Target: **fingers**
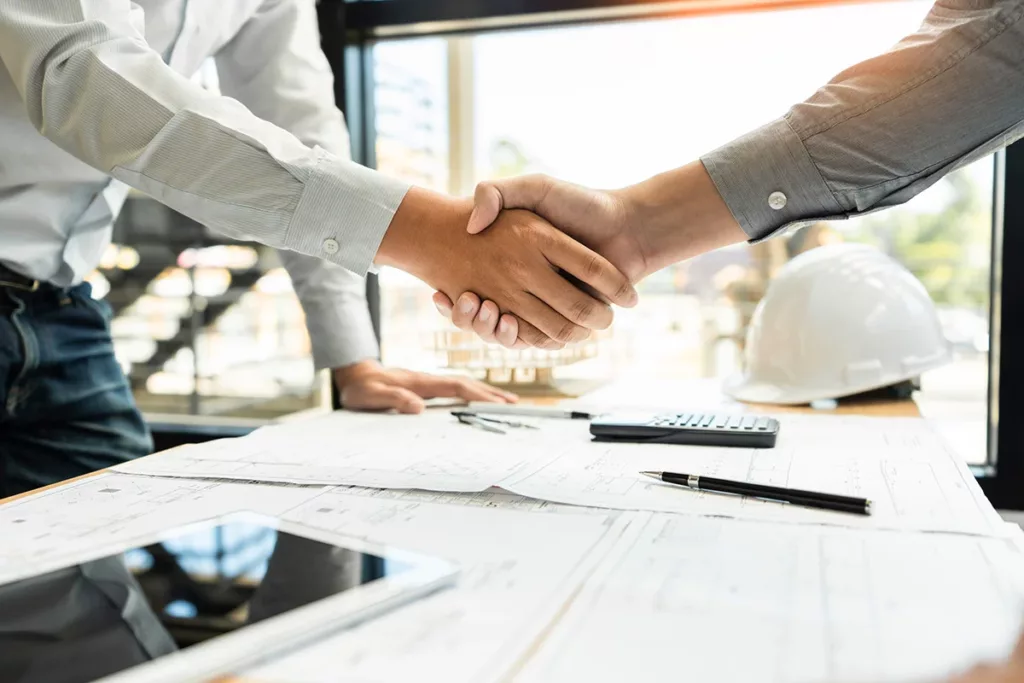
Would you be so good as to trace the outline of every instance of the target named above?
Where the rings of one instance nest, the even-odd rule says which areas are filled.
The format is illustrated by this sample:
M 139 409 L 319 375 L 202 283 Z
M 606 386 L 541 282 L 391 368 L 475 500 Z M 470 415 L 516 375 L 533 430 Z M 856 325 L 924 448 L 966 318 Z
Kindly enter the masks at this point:
M 483 341 L 490 343 L 497 343 L 496 330 L 499 323 L 500 312 L 496 304 L 491 301 L 480 302 L 479 297 L 472 293 L 467 292 L 460 296 L 452 313 L 451 320 L 459 329 L 475 332 Z
M 424 400 L 408 389 L 378 380 L 362 382 L 357 382 L 345 387 L 342 391 L 341 399 L 344 408 L 354 410 L 387 410 L 392 409 L 404 414 L 417 414 L 423 411 L 425 407 Z
M 453 306 L 450 299 L 442 293 L 436 291 L 433 297 L 433 301 L 441 314 L 451 320 L 457 328 L 468 331 L 472 330 L 485 341 L 489 343 L 494 343 L 498 342 L 496 334 L 500 316 L 500 312 L 496 304 L 489 300 L 481 303 L 479 297 L 470 292 L 464 293 L 459 297 L 457 304 Z M 504 339 L 510 335 L 506 331 Z
M 467 401 L 480 401 L 506 403 L 518 402 L 518 397 L 515 393 L 505 391 L 470 378 L 462 377 L 447 377 L 431 375 L 420 373 L 411 373 L 406 384 L 407 388 L 413 391 L 423 398 L 457 398 Z
M 552 237 L 551 243 L 546 251 L 548 260 L 588 285 L 609 301 L 622 307 L 632 307 L 636 305 L 638 298 L 637 292 L 626 276 L 602 256 L 585 247 L 567 236 L 555 233 Z M 585 319 L 569 318 L 582 325 L 590 327 Z
M 491 301 L 485 301 L 480 307 L 479 311 L 473 321 L 472 325 L 473 329 L 480 338 L 488 343 L 497 343 L 496 332 L 501 314 L 496 304 Z
M 521 320 L 529 320 L 553 339 L 562 342 L 580 341 L 589 337 L 589 330 L 604 329 L 610 326 L 614 316 L 609 306 L 578 288 L 553 270 L 547 269 L 532 277 L 529 286 L 530 294 L 545 305 L 542 309 L 531 307 L 529 313 L 521 304 L 517 304 L 516 315 Z M 536 319 L 531 314 L 544 316 Z M 545 314 L 543 309 L 547 309 L 549 313 Z
M 473 322 L 479 311 L 481 306 L 480 298 L 475 294 L 471 292 L 465 292 L 459 296 L 452 313 L 451 319 L 454 325 L 460 329 L 470 331 L 473 329 Z
M 451 300 L 448 296 L 440 292 L 435 292 L 432 297 L 432 300 L 439 313 L 444 317 L 451 320 L 454 306 Z
M 550 177 L 542 175 L 531 175 L 499 181 L 485 181 L 478 184 L 474 194 L 474 207 L 467 226 L 467 231 L 472 234 L 480 233 L 493 223 L 503 208 L 516 208 L 534 210 L 542 203 L 553 185 L 553 181 Z
M 545 319 L 550 327 L 562 331 L 568 326 L 572 331 L 573 335 L 580 337 L 571 341 L 580 341 L 589 335 L 589 330 L 575 326 L 538 299 L 532 297 L 523 308 L 524 316 L 534 321 Z M 565 343 L 543 329 L 520 318 L 518 324 L 518 338 L 525 342 L 529 346 L 550 350 L 559 350 L 565 347 Z
M 505 347 L 511 349 L 522 348 L 527 345 L 523 341 L 523 346 L 517 347 L 516 345 L 519 341 L 519 323 L 517 318 L 509 314 L 505 314 L 501 316 L 495 332 L 496 341 Z
M 535 346 L 543 348 L 563 348 L 565 344 L 556 344 L 548 346 L 554 340 L 533 327 L 526 334 L 537 343 L 532 344 L 519 336 L 520 324 L 518 319 L 510 314 L 501 314 L 497 305 L 489 300 L 480 303 L 479 297 L 471 293 L 465 293 L 459 297 L 458 305 L 454 305 L 446 295 L 440 292 L 434 292 L 432 299 L 439 312 L 460 329 L 474 332 L 485 342 L 499 344 L 509 349 L 518 350 Z

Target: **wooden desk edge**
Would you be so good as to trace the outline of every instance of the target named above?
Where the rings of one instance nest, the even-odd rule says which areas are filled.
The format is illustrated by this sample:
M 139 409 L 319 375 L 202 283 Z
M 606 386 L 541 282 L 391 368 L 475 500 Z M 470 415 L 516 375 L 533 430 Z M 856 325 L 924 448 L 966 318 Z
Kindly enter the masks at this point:
M 34 495 L 89 479 L 114 470 L 110 468 L 107 468 L 91 472 L 44 486 L 25 492 L 17 494 L 4 498 L 0 498 L 0 506 Z M 187 447 L 187 445 L 183 446 L 179 446 L 159 452 L 160 453 L 165 453 Z M 159 454 L 157 453 L 142 457 L 149 457 Z

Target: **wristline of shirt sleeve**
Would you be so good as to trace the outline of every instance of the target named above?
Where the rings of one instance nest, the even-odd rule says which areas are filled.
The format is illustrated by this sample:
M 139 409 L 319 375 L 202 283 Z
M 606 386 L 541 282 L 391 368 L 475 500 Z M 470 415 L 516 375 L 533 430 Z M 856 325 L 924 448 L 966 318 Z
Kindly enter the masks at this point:
M 846 218 L 845 212 L 825 182 L 802 142 L 783 117 L 753 131 L 701 157 L 702 162 L 731 212 L 752 243 L 760 242 L 793 227 L 818 220 L 833 220 Z M 784 206 L 774 209 L 768 198 L 775 194 L 775 207 L 779 206 L 779 194 L 785 197 Z
M 382 239 L 410 185 L 329 153 L 317 147 L 318 162 L 308 179 L 290 223 L 285 241 L 286 248 L 333 262 L 361 276 L 375 271 L 373 262 Z

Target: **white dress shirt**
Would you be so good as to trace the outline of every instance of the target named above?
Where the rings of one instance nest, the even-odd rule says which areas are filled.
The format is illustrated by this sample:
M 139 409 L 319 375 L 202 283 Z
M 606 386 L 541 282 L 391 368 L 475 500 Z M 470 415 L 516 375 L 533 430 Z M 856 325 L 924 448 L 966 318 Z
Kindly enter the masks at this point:
M 383 235 L 409 186 L 349 161 L 345 123 L 333 100 L 333 75 L 320 48 L 314 0 L 1 0 L 0 11 L 0 127 L 0 262 L 24 275 L 64 287 L 81 281 L 98 263 L 130 185 L 216 231 L 279 248 L 306 313 L 317 368 L 336 367 L 378 355 L 364 296 L 364 281 Z M 211 93 L 189 79 L 210 56 L 216 60 L 222 95 Z

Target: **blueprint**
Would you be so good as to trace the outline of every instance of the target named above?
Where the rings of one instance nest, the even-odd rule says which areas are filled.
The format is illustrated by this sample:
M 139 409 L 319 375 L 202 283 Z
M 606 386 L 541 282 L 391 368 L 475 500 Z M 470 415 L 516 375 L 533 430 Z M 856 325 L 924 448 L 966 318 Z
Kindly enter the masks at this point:
M 341 487 L 263 485 L 111 473 L 100 475 L 0 505 L 0 582 L 103 553 L 103 549 L 173 526 L 242 510 L 278 516 L 298 524 L 447 558 L 461 567 L 457 586 L 345 632 L 333 635 L 240 673 L 250 683 L 357 681 L 594 681 L 679 680 L 679 661 L 685 660 L 688 681 L 921 681 L 944 674 L 970 663 L 1002 655 L 1014 640 L 1024 611 L 1024 535 L 1005 524 L 990 536 L 763 522 L 717 517 L 559 505 L 493 489 L 468 494 Z M 925 438 L 889 432 L 890 438 Z
M 311 682 L 338 680 L 377 681 L 443 680 L 449 683 L 486 681 L 499 678 L 535 647 L 549 622 L 566 607 L 582 583 L 628 527 L 633 514 L 562 506 L 518 507 L 521 502 L 506 493 L 484 506 L 476 496 L 460 496 L 439 504 L 413 492 L 381 497 L 370 491 L 336 490 L 324 493 L 287 514 L 285 518 L 301 524 L 447 558 L 460 566 L 462 572 L 455 587 L 386 615 L 352 631 L 328 638 L 290 655 L 242 673 L 242 678 L 251 683 L 266 681 Z
M 520 476 L 546 463 L 545 455 L 519 445 L 528 430 L 511 430 L 506 434 L 498 434 L 461 424 L 446 411 L 429 411 L 419 416 L 341 412 L 260 429 L 247 436 L 180 448 L 117 466 L 117 471 L 149 475 L 267 481 L 303 484 L 339 485 L 463 492 L 480 492 L 513 476 Z
M 118 471 L 152 475 L 457 492 L 483 492 L 497 486 L 522 496 L 559 503 L 616 509 L 674 512 L 800 523 L 819 523 L 858 527 L 911 529 L 987 535 L 1002 534 L 1004 526 L 964 463 L 921 418 L 878 418 L 825 415 L 785 415 L 775 449 L 749 449 L 593 442 L 585 421 L 552 419 L 532 420 L 540 428 L 496 434 L 460 424 L 443 410 L 416 416 L 340 413 L 258 430 L 249 436 L 181 448 L 121 465 Z M 865 517 L 681 489 L 639 476 L 641 470 L 664 470 L 870 498 L 874 514 Z
M 319 494 L 320 488 L 248 485 L 220 482 L 134 476 L 115 473 L 105 473 L 0 505 L 0 525 L 3 541 L 0 545 L 0 582 L 61 567 L 71 561 L 103 556 L 104 550 L 156 532 L 238 511 L 249 511 L 276 516 Z
M 1015 540 L 901 532 L 868 531 L 821 526 L 780 525 L 654 513 L 632 525 L 531 660 L 518 673 L 515 680 L 613 682 L 632 680 L 722 682 L 933 681 L 977 662 L 1005 657 L 1018 635 L 1024 604 L 1024 559 Z
M 591 441 L 586 426 L 565 422 L 545 426 L 543 441 L 559 454 L 542 467 L 502 481 L 501 487 L 522 495 L 555 502 L 600 507 L 723 516 L 785 522 L 816 523 L 867 528 L 909 529 L 1003 536 L 1006 528 L 962 460 L 921 419 L 785 415 L 775 449 L 718 448 L 647 444 L 600 443 Z M 662 483 L 637 474 L 643 470 L 669 471 L 861 497 L 872 500 L 871 517 L 797 507 L 754 499 L 691 490 Z M 535 436 L 539 450 L 543 437 Z

